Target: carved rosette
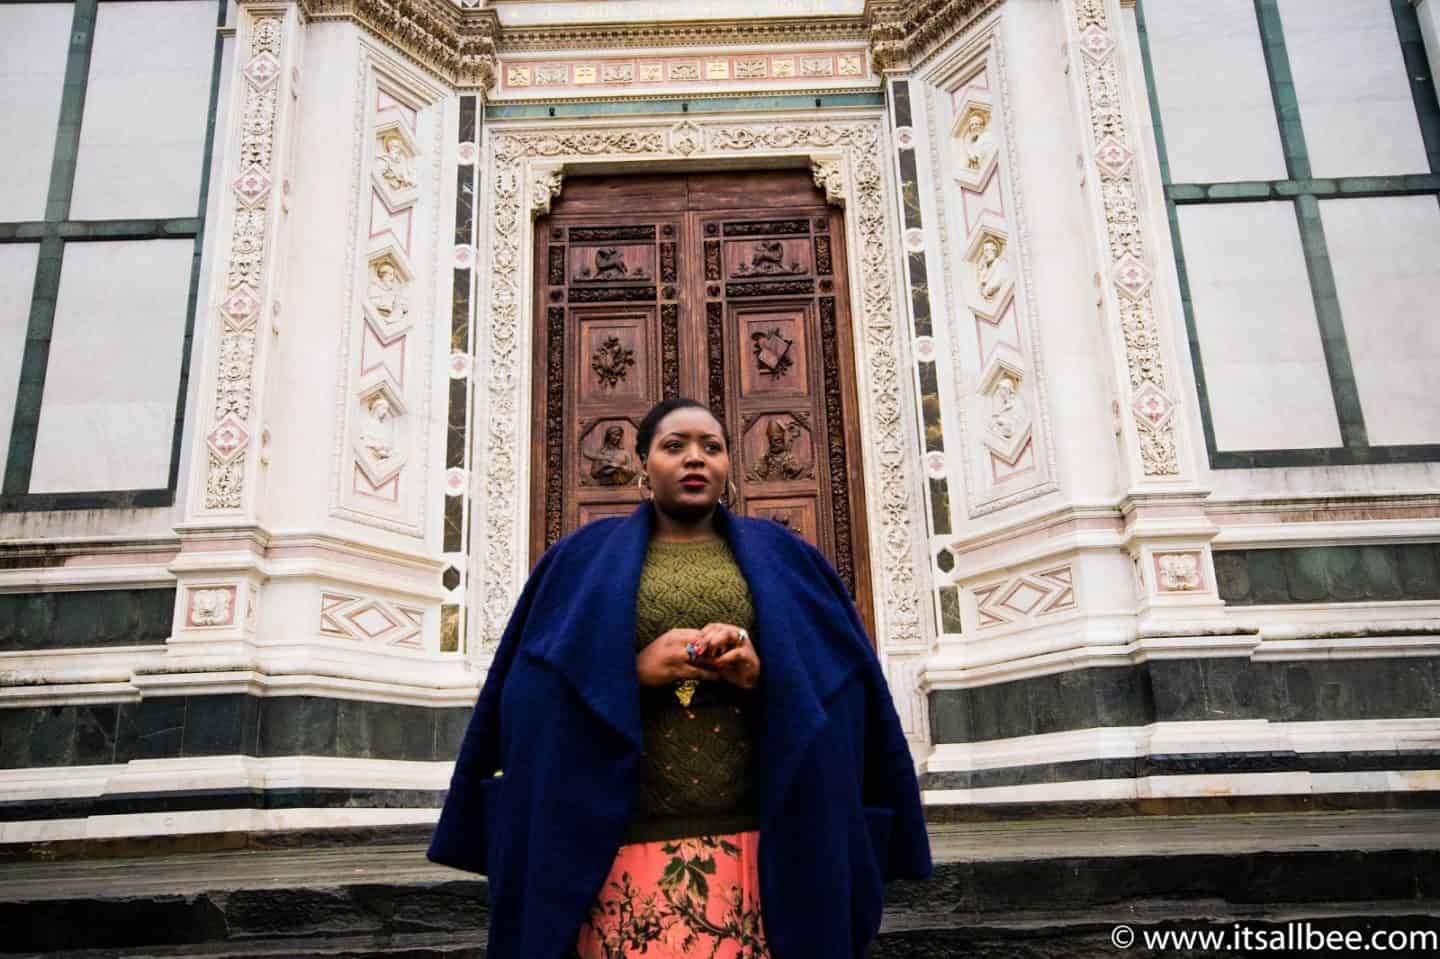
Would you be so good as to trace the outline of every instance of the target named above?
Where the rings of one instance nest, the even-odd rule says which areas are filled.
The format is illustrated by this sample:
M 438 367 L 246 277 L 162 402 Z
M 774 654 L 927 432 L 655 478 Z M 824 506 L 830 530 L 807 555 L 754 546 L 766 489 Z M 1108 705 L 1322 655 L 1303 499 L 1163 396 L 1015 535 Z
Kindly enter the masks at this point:
M 873 450 L 869 513 L 875 525 L 871 540 L 876 567 L 887 570 L 879 592 L 881 634 L 887 648 L 924 647 L 910 513 L 916 495 L 906 455 L 914 440 L 906 436 L 901 396 L 900 333 L 894 296 L 894 207 L 883 175 L 880 122 L 863 119 L 812 123 L 703 124 L 688 120 L 674 126 L 586 127 L 496 134 L 490 143 L 493 161 L 493 215 L 490 235 L 488 340 L 479 350 L 489 361 L 485 451 L 479 458 L 485 465 L 483 636 L 486 643 L 495 644 L 511 611 L 523 571 L 524 523 L 520 466 L 529 449 L 521 434 L 528 395 L 523 369 L 530 363 L 522 249 L 529 240 L 531 171 L 582 159 L 649 160 L 683 156 L 724 156 L 754 152 L 835 160 L 846 178 L 836 181 L 850 211 L 851 260 L 858 269 L 859 362 L 865 365 L 867 450 Z
M 1106 0 L 1074 0 L 1074 29 L 1071 46 L 1079 52 L 1090 131 L 1090 149 L 1099 178 L 1099 193 L 1103 209 L 1110 280 L 1117 300 L 1129 391 L 1128 418 L 1132 421 L 1143 474 L 1146 478 L 1176 477 L 1181 473 L 1174 420 L 1176 405 L 1169 385 L 1152 291 L 1152 270 L 1140 218 L 1140 205 L 1135 177 L 1134 141 L 1124 107 L 1126 99 L 1117 62 L 1118 36 L 1112 25 Z
M 242 509 L 252 437 L 260 432 L 254 425 L 256 364 L 259 320 L 266 298 L 267 246 L 271 241 L 271 198 L 275 181 L 274 152 L 284 51 L 284 21 L 281 15 L 246 15 L 242 23 L 242 47 L 248 55 L 238 71 L 242 86 L 238 152 L 240 170 L 231 184 L 233 219 L 223 291 L 219 293 L 217 311 L 219 328 L 214 400 L 210 410 L 210 426 L 205 436 L 205 482 L 203 501 L 206 511 L 233 511 Z

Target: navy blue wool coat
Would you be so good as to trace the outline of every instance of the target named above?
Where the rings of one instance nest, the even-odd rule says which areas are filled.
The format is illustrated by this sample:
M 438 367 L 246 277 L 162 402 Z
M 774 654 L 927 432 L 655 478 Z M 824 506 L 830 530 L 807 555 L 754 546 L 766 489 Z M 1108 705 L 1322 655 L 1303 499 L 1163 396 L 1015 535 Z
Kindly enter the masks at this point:
M 635 662 L 636 592 L 655 514 L 644 502 L 629 517 L 595 520 L 552 546 L 537 564 L 513 612 L 467 728 L 428 856 L 433 861 L 490 877 L 489 959 L 560 959 L 568 955 L 623 840 L 638 774 L 641 742 L 640 696 Z M 764 928 L 774 959 L 842 959 L 861 956 L 879 928 L 886 879 L 927 877 L 933 869 L 914 768 L 883 674 L 846 589 L 820 552 L 773 521 L 742 518 L 717 506 L 716 521 L 751 589 L 756 618 L 753 638 L 761 660 L 759 735 L 753 749 L 760 817 L 759 875 Z

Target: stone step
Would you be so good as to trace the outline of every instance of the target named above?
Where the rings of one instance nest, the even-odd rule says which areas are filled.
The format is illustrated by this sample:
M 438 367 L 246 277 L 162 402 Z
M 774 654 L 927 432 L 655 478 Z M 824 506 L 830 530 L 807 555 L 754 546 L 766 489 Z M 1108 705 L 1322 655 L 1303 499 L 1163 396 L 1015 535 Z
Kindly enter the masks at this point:
M 888 889 L 886 923 L 874 954 L 888 959 L 959 955 L 1050 956 L 1115 955 L 1108 936 L 1119 922 L 1142 928 L 1225 928 L 1238 921 L 1273 924 L 1308 919 L 1319 928 L 1440 928 L 1440 812 L 1412 811 L 953 824 L 931 827 L 937 874 L 927 882 L 896 882 Z M 482 956 L 486 918 L 485 880 L 427 862 L 423 842 L 292 849 L 262 849 L 125 859 L 11 862 L 0 868 L 0 953 L 75 956 Z

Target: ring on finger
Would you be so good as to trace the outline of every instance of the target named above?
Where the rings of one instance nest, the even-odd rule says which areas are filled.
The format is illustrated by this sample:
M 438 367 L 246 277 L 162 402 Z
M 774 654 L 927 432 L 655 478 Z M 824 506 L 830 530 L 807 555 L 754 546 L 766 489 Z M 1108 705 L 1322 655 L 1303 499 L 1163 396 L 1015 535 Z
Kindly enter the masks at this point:
M 737 626 L 738 640 L 739 645 L 744 645 L 750 642 L 750 638 L 747 629 Z
M 692 664 L 696 662 L 700 649 L 699 644 L 693 640 L 686 643 L 684 649 L 688 662 Z

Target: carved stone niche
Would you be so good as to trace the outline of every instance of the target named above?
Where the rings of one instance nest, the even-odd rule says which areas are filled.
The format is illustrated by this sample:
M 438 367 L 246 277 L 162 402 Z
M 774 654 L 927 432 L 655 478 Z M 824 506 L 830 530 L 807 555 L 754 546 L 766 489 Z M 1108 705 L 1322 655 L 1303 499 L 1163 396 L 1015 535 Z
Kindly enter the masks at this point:
M 355 415 L 354 448 L 357 464 L 373 486 L 380 487 L 398 475 L 406 460 L 402 420 L 407 411 L 403 398 L 390 382 L 383 380 L 368 387 L 358 395 L 358 408 Z
M 579 481 L 582 486 L 622 488 L 635 483 L 640 471 L 639 459 L 634 452 L 636 426 L 627 418 L 602 418 L 584 425 L 580 433 L 577 462 Z
M 1008 465 L 1015 465 L 1031 438 L 1033 421 L 1024 394 L 1025 367 L 1021 358 L 1012 348 L 1002 345 L 993 352 L 980 377 L 978 392 L 983 401 L 979 414 L 984 426 L 981 436 L 983 444 Z
M 813 479 L 815 458 L 813 435 L 808 413 L 785 413 L 754 414 L 746 417 L 742 429 L 741 450 L 745 477 L 748 481 L 769 483 Z
M 962 285 L 968 307 L 988 323 L 998 323 L 1013 297 L 1014 289 L 1014 270 L 1010 258 L 1008 231 L 1000 221 L 987 213 L 973 229 L 963 254 Z
M 995 128 L 994 107 L 982 93 L 973 89 L 967 91 L 956 106 L 955 120 L 951 128 L 953 161 L 950 167 L 957 182 L 962 186 L 981 193 L 996 167 L 998 159 L 998 132 Z
M 393 244 L 387 244 L 369 254 L 367 261 L 366 291 L 362 301 L 366 317 L 382 342 L 389 343 L 412 326 L 410 295 L 414 279 L 414 272 L 403 250 Z
M 396 115 L 379 122 L 375 130 L 374 155 L 372 170 L 372 182 L 392 212 L 414 204 L 418 197 L 419 177 L 418 157 L 421 152 L 406 123 Z

